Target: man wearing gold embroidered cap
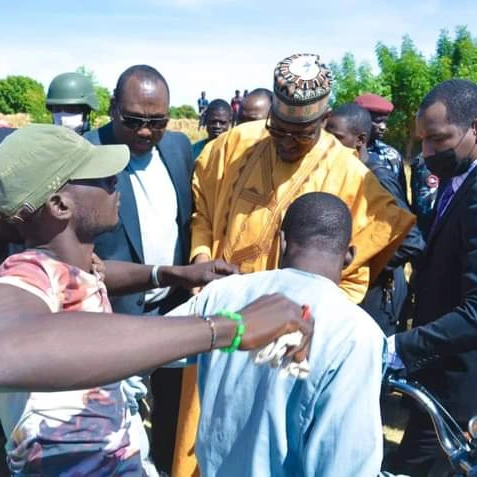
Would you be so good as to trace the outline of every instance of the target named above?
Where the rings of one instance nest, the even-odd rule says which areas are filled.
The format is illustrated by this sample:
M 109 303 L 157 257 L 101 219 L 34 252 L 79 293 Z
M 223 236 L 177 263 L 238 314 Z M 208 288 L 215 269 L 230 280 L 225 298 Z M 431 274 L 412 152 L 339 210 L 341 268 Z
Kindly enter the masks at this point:
M 340 286 L 351 300 L 358 304 L 363 299 L 370 281 L 378 275 L 414 223 L 413 215 L 397 206 L 392 196 L 387 193 L 351 150 L 341 145 L 339 141 L 323 129 L 329 109 L 328 103 L 332 84 L 331 74 L 317 54 L 295 54 L 278 63 L 274 71 L 274 85 L 272 107 L 266 121 L 257 121 L 234 128 L 206 146 L 197 161 L 193 181 L 195 212 L 192 219 L 191 261 L 198 262 L 220 257 L 239 266 L 244 273 L 273 269 L 277 267 L 279 256 L 279 227 L 286 209 L 294 199 L 308 192 L 326 192 L 336 195 L 348 205 L 353 219 L 352 245 L 356 246 L 356 256 L 352 264 L 344 270 Z M 198 412 L 184 412 L 187 407 L 198 410 L 185 399 L 192 394 L 190 386 L 183 386 L 178 438 L 182 454 L 190 450 L 193 440 L 187 441 L 187 436 L 195 434 L 194 417 Z M 180 461 L 176 450 L 176 468 L 185 467 L 184 460 Z
M 274 73 L 274 91 L 271 111 L 267 120 L 246 124 L 223 135 L 204 151 L 197 161 L 193 182 L 193 188 L 196 212 L 192 222 L 192 244 L 191 259 L 195 261 L 221 257 L 240 266 L 242 273 L 276 268 L 279 254 L 278 228 L 287 206 L 297 197 L 307 192 L 320 191 L 331 193 L 343 199 L 350 209 L 353 217 L 353 231 L 352 244 L 357 248 L 357 255 L 352 265 L 344 271 L 341 286 L 353 301 L 359 303 L 365 294 L 370 278 L 377 276 L 414 222 L 414 217 L 396 206 L 393 198 L 387 194 L 350 149 L 346 148 L 323 128 L 329 109 L 328 103 L 332 83 L 330 71 L 322 64 L 318 55 L 308 54 L 296 54 L 278 63 Z

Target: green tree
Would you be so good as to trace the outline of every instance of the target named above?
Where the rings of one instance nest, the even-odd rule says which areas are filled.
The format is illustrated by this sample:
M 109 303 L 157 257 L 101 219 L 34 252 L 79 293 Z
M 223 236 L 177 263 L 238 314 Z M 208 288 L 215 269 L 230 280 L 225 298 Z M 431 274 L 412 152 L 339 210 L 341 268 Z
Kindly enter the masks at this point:
M 394 49 L 378 43 L 376 50 L 382 78 L 390 88 L 391 99 L 395 107 L 395 112 L 390 116 L 388 137 L 392 143 L 403 151 L 408 159 L 415 151 L 415 136 L 414 132 L 415 118 L 419 105 L 422 99 L 432 86 L 431 69 L 425 58 L 417 49 L 409 36 L 404 36 L 402 41 L 400 54 Z
M 454 76 L 461 78 L 469 79 L 473 81 L 477 81 L 477 44 L 466 27 L 461 26 L 456 28 L 456 40 L 455 38 L 452 59 L 452 71 Z
M 332 105 L 337 106 L 352 101 L 359 91 L 358 76 L 356 62 L 353 54 L 348 52 L 342 58 L 341 63 L 331 62 L 330 67 L 334 81 Z
M 452 61 L 454 50 L 454 44 L 447 30 L 441 30 L 436 47 L 436 55 L 430 60 L 431 77 L 435 84 L 450 79 L 453 75 L 453 66 Z
M 198 119 L 198 115 L 193 106 L 187 105 L 183 105 L 178 107 L 172 106 L 169 109 L 169 114 L 170 118 L 178 119 L 182 118 L 193 119 Z
M 111 92 L 106 87 L 101 85 L 98 80 L 95 74 L 92 70 L 89 70 L 83 65 L 74 70 L 78 73 L 88 77 L 91 81 L 93 85 L 95 93 L 98 99 L 99 105 L 98 111 L 93 111 L 91 114 L 91 119 L 93 123 L 104 122 L 102 119 L 106 116 L 109 116 L 109 112 L 111 96 Z
M 45 107 L 45 92 L 41 83 L 27 76 L 8 76 L 0 81 L 0 112 L 7 114 L 26 113 L 30 115 L 33 122 L 50 122 L 50 117 Z
M 380 42 L 376 45 L 376 54 L 380 72 L 375 75 L 367 63 L 358 65 L 352 53 L 346 53 L 340 63 L 333 62 L 330 65 L 334 78 L 332 105 L 336 106 L 351 101 L 359 94 L 366 92 L 372 92 L 388 98 L 394 103 L 395 109 L 389 120 L 386 140 L 398 148 L 409 158 L 416 152 L 417 146 L 414 136 L 415 118 L 419 105 L 426 93 L 439 83 L 453 77 L 466 78 L 477 82 L 477 41 L 465 26 L 457 26 L 454 40 L 446 29 L 442 29 L 437 40 L 435 54 L 428 60 L 417 49 L 409 36 L 403 36 L 400 50 Z
M 373 74 L 371 66 L 365 62 L 357 65 L 353 54 L 348 52 L 343 57 L 340 63 L 334 62 L 330 63 L 330 67 L 334 81 L 332 97 L 332 106 L 336 106 L 353 101 L 355 97 L 365 92 L 372 92 L 386 96 L 389 93 L 386 87 L 378 77 Z

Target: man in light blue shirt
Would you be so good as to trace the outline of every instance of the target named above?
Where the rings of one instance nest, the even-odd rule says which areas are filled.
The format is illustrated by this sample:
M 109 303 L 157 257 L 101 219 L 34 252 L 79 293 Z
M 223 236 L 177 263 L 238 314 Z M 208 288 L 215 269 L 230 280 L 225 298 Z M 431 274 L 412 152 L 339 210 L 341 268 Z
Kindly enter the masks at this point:
M 205 316 L 224 308 L 238 309 L 264 293 L 280 292 L 298 303 L 308 303 L 315 321 L 314 337 L 308 358 L 311 373 L 303 380 L 289 376 L 284 377 L 278 368 L 254 364 L 252 354 L 244 352 L 225 353 L 218 351 L 198 356 L 201 415 L 195 449 L 202 474 L 208 477 L 221 476 L 271 476 L 370 477 L 378 475 L 382 457 L 382 432 L 379 401 L 385 346 L 385 337 L 370 316 L 346 298 L 338 286 L 342 270 L 352 260 L 353 248 L 349 246 L 351 234 L 351 217 L 347 207 L 339 198 L 327 193 L 309 193 L 299 198 L 289 207 L 282 225 L 282 269 L 226 278 L 209 284 L 203 292 L 175 310 L 174 314 L 196 313 Z

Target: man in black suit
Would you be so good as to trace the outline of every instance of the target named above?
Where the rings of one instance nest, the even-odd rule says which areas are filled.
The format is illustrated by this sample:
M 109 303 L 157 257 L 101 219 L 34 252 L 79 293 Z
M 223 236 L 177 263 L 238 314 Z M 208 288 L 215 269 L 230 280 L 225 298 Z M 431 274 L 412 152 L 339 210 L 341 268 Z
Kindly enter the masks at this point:
M 438 84 L 424 99 L 417 114 L 417 131 L 422 141 L 422 151 L 426 165 L 440 180 L 439 192 L 433 214 L 432 224 L 425 252 L 417 271 L 414 284 L 417 298 L 413 330 L 390 336 L 388 361 L 393 368 L 404 367 L 410 376 L 425 385 L 448 409 L 461 425 L 466 426 L 467 420 L 477 412 L 477 159 L 477 84 L 467 80 L 454 79 Z M 410 418 L 403 440 L 396 456 L 394 471 L 416 476 L 427 475 L 433 467 L 442 470 L 439 447 L 430 419 L 416 407 L 412 405 Z
M 154 265 L 180 265 L 188 263 L 190 243 L 189 225 L 192 205 L 191 186 L 191 176 L 194 164 L 190 142 L 183 133 L 166 131 L 169 107 L 169 87 L 163 76 L 155 69 L 146 65 L 137 65 L 129 68 L 120 75 L 111 102 L 111 122 L 100 128 L 86 134 L 85 138 L 96 144 L 127 144 L 131 153 L 131 159 L 126 169 L 118 175 L 118 189 L 121 195 L 120 222 L 116 229 L 99 237 L 94 251 L 102 258 Z M 168 471 L 171 467 L 180 389 L 181 370 L 175 369 L 158 369 L 151 378 L 152 395 L 154 399 L 152 439 L 153 458 L 160 469 Z M 183 302 L 188 296 L 188 290 L 157 288 L 153 291 L 134 293 L 119 297 L 111 297 L 114 312 L 132 314 L 163 314 Z

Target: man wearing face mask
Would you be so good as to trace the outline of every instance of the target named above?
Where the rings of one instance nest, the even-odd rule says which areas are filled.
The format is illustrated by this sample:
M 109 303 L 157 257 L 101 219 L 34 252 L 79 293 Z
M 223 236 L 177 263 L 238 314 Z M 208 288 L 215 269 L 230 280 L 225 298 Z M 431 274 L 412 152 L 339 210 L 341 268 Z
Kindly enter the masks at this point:
M 56 76 L 49 85 L 46 101 L 46 107 L 51 112 L 54 125 L 62 125 L 71 129 L 81 135 L 90 130 L 90 123 L 89 118 L 91 111 L 98 110 L 99 106 L 98 100 L 94 90 L 93 84 L 89 78 L 81 74 L 74 72 L 68 72 Z
M 477 84 L 467 80 L 453 79 L 439 84 L 424 98 L 417 115 L 417 131 L 422 141 L 422 152 L 427 168 L 440 179 L 439 189 L 426 248 L 415 278 L 416 303 L 414 329 L 389 337 L 388 365 L 393 368 L 404 368 L 410 376 L 425 385 L 455 417 L 461 426 L 467 426 L 468 419 L 477 413 L 477 331 L 477 90 Z M 395 467 L 389 470 L 414 476 L 427 475 L 433 467 L 442 470 L 441 453 L 430 419 L 413 405 L 409 422 L 395 460 Z

